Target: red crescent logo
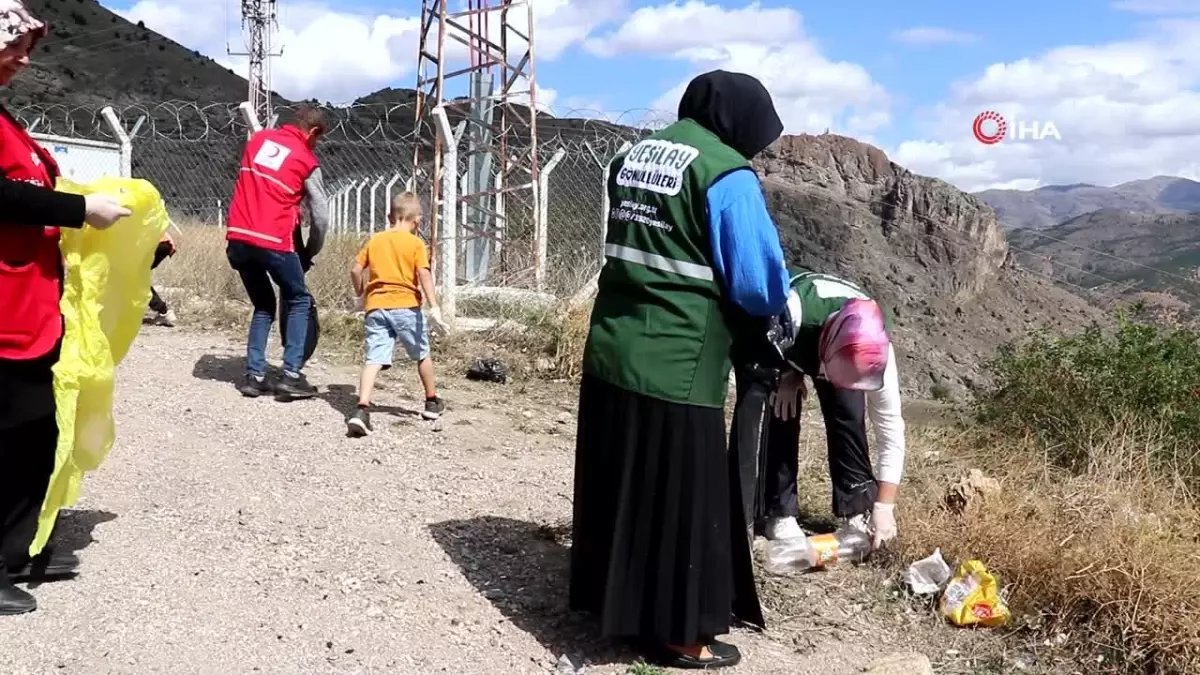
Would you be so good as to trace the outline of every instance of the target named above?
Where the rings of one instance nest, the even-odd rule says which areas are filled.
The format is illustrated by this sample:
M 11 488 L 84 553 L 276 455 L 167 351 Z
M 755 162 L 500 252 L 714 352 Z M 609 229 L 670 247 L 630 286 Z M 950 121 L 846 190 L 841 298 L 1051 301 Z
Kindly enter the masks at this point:
M 981 113 L 974 119 L 972 129 L 974 137 L 981 143 L 988 145 L 992 145 L 1000 142 L 1006 136 L 1007 126 L 1005 119 L 997 113 L 989 110 Z M 993 122 L 996 127 L 993 133 L 987 133 L 984 129 L 984 123 Z

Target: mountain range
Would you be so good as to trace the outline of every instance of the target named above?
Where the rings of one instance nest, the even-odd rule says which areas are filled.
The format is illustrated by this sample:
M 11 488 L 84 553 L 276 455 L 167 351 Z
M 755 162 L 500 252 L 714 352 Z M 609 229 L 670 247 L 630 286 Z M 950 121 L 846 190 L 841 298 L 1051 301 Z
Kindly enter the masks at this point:
M 987 190 L 973 194 L 994 209 L 1001 223 L 1008 229 L 1039 229 L 1053 227 L 1074 218 L 1096 211 L 1125 211 L 1141 214 L 1175 214 L 1200 211 L 1200 182 L 1172 176 L 1157 176 L 1152 178 L 1132 181 L 1109 187 L 1081 184 L 1046 186 L 1029 191 L 1007 190 Z
M 1059 280 L 1073 289 L 1087 289 L 1101 304 L 1136 301 L 1146 306 L 1151 317 L 1174 320 L 1194 320 L 1200 317 L 1200 182 L 1174 176 L 1158 176 L 1107 187 L 1082 184 L 1041 187 L 1032 191 L 992 190 L 975 193 L 976 198 L 991 206 L 1006 229 L 1014 260 L 1027 269 Z

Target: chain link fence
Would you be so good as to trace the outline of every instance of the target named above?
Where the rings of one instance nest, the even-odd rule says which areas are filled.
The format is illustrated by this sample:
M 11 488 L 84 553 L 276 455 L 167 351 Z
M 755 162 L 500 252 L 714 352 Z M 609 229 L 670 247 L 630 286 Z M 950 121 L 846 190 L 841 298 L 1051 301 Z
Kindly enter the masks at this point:
M 458 204 L 457 284 L 540 289 L 562 298 L 576 292 L 603 264 L 602 243 L 606 165 L 624 148 L 671 120 L 669 115 L 643 110 L 601 120 L 581 110 L 538 118 L 539 163 L 544 194 L 539 205 L 532 189 L 506 192 L 502 199 Z M 120 173 L 149 180 L 160 190 L 176 227 L 223 226 L 241 153 L 250 130 L 239 103 L 205 103 L 173 101 L 155 105 L 97 109 L 42 105 L 11 110 L 69 170 L 76 180 L 90 180 L 124 166 Z M 334 236 L 358 240 L 385 227 L 391 198 L 408 189 L 421 196 L 430 210 L 434 130 L 416 133 L 412 105 L 367 104 L 324 110 L 331 126 L 317 149 L 331 201 Z M 494 181 L 500 168 L 471 162 L 471 141 L 459 132 L 455 155 L 459 178 L 458 195 L 480 192 L 479 183 Z M 541 207 L 547 224 L 539 243 L 535 213 Z M 430 239 L 435 259 L 441 259 L 439 243 L 427 226 L 423 234 Z M 278 120 L 287 121 L 291 110 L 277 107 Z M 514 138 L 509 151 L 520 151 L 520 139 Z M 420 156 L 422 164 L 414 172 L 413 157 Z

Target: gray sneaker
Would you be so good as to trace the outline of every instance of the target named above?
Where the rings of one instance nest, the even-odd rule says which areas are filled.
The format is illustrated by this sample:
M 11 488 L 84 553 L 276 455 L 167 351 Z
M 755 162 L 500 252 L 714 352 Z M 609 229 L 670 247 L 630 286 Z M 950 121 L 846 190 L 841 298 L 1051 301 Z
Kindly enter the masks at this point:
M 438 396 L 425 401 L 422 417 L 427 420 L 437 420 L 445 410 L 445 406 L 442 400 Z
M 276 400 L 286 402 L 311 398 L 317 394 L 317 388 L 309 383 L 303 374 L 289 374 L 285 372 L 283 376 L 275 385 Z
M 347 420 L 348 434 L 350 437 L 359 438 L 369 435 L 373 430 L 371 425 L 369 412 L 364 407 L 359 407 L 355 411 Z

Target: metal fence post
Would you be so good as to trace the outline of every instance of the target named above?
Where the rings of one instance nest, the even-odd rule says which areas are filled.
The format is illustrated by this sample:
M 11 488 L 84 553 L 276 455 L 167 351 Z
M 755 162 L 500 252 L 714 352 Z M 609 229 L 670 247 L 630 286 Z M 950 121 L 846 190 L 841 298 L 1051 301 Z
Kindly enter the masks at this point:
M 495 200 L 494 206 L 495 214 L 495 230 L 496 228 L 494 243 L 493 254 L 498 260 L 503 248 L 503 242 L 507 229 L 506 224 L 505 195 L 503 191 L 504 183 L 504 172 L 503 169 L 497 172 L 494 180 Z
M 362 194 L 364 189 L 368 186 L 370 179 L 365 177 L 355 188 L 355 232 L 362 232 L 363 209 Z
M 538 174 L 535 225 L 536 255 L 535 272 L 536 288 L 538 292 L 544 292 L 546 284 L 548 241 L 548 232 L 549 178 L 555 167 L 566 155 L 565 148 L 560 147 Z
M 254 133 L 263 129 L 263 125 L 259 119 L 255 110 L 249 101 L 244 101 L 238 107 L 239 111 L 242 115 L 249 129 L 250 133 Z
M 394 196 L 393 189 L 397 182 L 399 182 L 402 176 L 401 172 L 396 172 L 386 185 L 384 199 L 388 211 L 390 211 L 391 206 L 391 202 Z
M 121 178 L 132 178 L 132 140 L 112 106 L 106 106 L 101 110 L 101 114 L 112 130 L 120 145 L 120 152 Z
M 374 233 L 376 229 L 377 202 L 376 197 L 378 189 L 383 183 L 385 177 L 381 175 L 371 184 L 369 193 L 370 205 L 370 232 Z
M 442 152 L 442 175 L 433 178 L 442 181 L 442 195 L 439 244 L 441 255 L 440 267 L 442 286 L 440 293 L 441 307 L 444 319 L 453 327 L 456 314 L 457 269 L 458 201 L 458 154 L 455 134 L 451 127 L 444 107 L 439 105 L 433 109 L 432 114 L 436 122 L 436 128 L 441 140 Z M 430 207 L 437 208 L 438 204 Z

